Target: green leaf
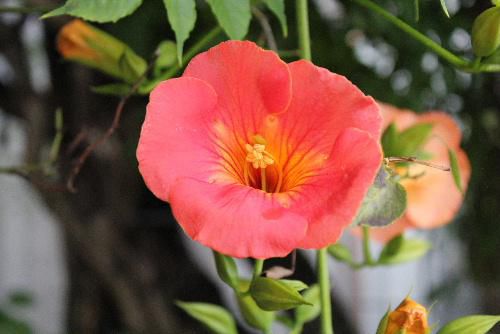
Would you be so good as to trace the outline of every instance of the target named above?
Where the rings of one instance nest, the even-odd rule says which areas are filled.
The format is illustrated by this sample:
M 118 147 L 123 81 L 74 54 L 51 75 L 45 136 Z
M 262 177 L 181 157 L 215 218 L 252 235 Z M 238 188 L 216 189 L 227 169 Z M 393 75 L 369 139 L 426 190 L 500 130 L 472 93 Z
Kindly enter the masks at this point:
M 238 304 L 241 312 L 245 320 L 249 325 L 253 327 L 261 330 L 266 333 L 270 331 L 275 316 L 274 312 L 265 311 L 260 308 L 256 303 L 252 296 L 247 294 L 243 295 L 239 294 L 237 297 Z
M 481 13 L 474 21 L 471 34 L 472 36 L 471 40 L 474 53 L 479 57 L 488 57 L 495 53 L 498 49 L 500 45 L 500 7 L 496 6 L 488 9 Z
M 281 281 L 262 277 L 259 277 L 252 282 L 250 288 L 250 293 L 260 308 L 268 311 L 287 310 L 303 304 L 310 304 L 293 288 L 288 285 L 288 284 Z
M 319 286 L 315 284 L 303 293 L 303 298 L 313 306 L 307 305 L 302 305 L 298 306 L 295 310 L 295 315 L 296 323 L 304 324 L 305 323 L 313 320 L 318 317 L 321 311 L 320 300 L 320 293 Z
M 288 33 L 287 21 L 285 11 L 285 5 L 284 0 L 262 0 L 265 4 L 273 13 L 278 19 L 279 20 L 284 37 L 287 37 Z
M 461 174 L 457 157 L 456 152 L 450 149 L 448 149 L 448 153 L 450 164 L 451 171 L 453 176 L 454 182 L 458 190 L 463 193 Z
M 177 48 L 176 44 L 172 41 L 168 40 L 163 40 L 165 41 L 160 42 L 156 50 L 157 58 L 155 62 L 155 66 L 154 70 L 155 72 L 155 76 L 157 76 L 165 69 L 173 66 L 177 59 L 176 52 Z
M 61 15 L 69 15 L 82 18 L 89 21 L 93 21 L 101 23 L 108 22 L 115 22 L 122 18 L 131 14 L 141 5 L 142 0 L 84 0 L 86 1 L 78 0 L 68 0 L 63 6 L 44 14 L 41 18 L 43 19 Z
M 293 280 L 285 279 L 281 279 L 280 282 L 285 284 L 292 288 L 293 289 L 300 292 L 308 288 L 308 285 L 299 280 Z
M 213 253 L 216 266 L 219 277 L 227 284 L 234 289 L 238 291 L 239 287 L 239 279 L 237 266 L 233 258 L 224 255 L 214 251 Z
M 398 235 L 386 244 L 381 253 L 379 258 L 378 263 L 383 264 L 396 264 L 410 261 L 415 260 L 421 257 L 426 254 L 431 247 L 430 243 L 424 240 L 414 239 L 405 239 L 403 235 Z
M 500 6 L 500 0 L 492 0 L 492 4 L 495 6 Z
M 237 40 L 242 39 L 246 36 L 251 18 L 250 0 L 207 0 L 208 3 L 222 28 L 231 39 Z
M 397 132 L 398 134 L 396 127 L 394 123 L 391 123 L 386 129 L 383 134 L 381 140 L 382 147 L 384 152 L 384 156 L 388 157 L 391 156 L 397 156 L 398 152 L 396 152 L 397 148 L 396 146 L 397 138 Z
M 396 139 L 397 143 L 396 148 L 396 156 L 414 156 L 423 145 L 428 139 L 432 131 L 433 125 L 429 123 L 422 123 L 413 126 L 404 130 L 405 131 L 400 132 Z
M 125 81 L 129 83 L 133 83 L 137 81 L 144 73 L 146 71 L 147 65 L 143 58 L 137 56 L 133 50 L 129 48 L 126 48 L 119 59 L 118 63 L 118 67 L 122 77 Z
M 447 17 L 448 18 L 450 18 L 450 15 L 447 8 L 445 0 L 440 0 L 440 3 L 443 11 Z
M 361 207 L 354 222 L 355 224 L 359 224 L 378 227 L 387 225 L 391 223 L 402 215 L 406 207 L 406 191 L 389 172 L 384 164 L 379 170 L 373 185 L 369 189 L 364 199 Z
M 168 20 L 176 35 L 177 49 L 177 58 L 180 65 L 182 64 L 182 56 L 184 43 L 188 38 L 195 25 L 196 19 L 196 15 L 195 0 L 163 0 L 165 6 L 167 11 Z
M 185 302 L 177 301 L 176 305 L 182 309 L 192 317 L 206 326 L 212 333 L 219 334 L 238 334 L 236 324 L 231 314 L 224 308 L 214 304 L 194 302 Z
M 93 86 L 91 87 L 91 91 L 98 94 L 109 95 L 123 96 L 127 95 L 130 91 L 132 87 L 128 84 L 124 83 L 112 83 L 110 84 L 101 85 L 97 86 Z
M 382 318 L 381 319 L 377 328 L 376 334 L 385 334 L 386 332 L 387 327 L 389 319 L 390 307 L 390 305 Z
M 352 254 L 349 248 L 343 244 L 337 243 L 338 244 L 333 244 L 328 247 L 328 253 L 336 259 L 342 262 L 351 263 L 353 262 L 353 259 Z
M 482 334 L 486 333 L 497 324 L 500 320 L 500 316 L 482 315 L 472 315 L 453 320 L 440 329 L 437 334 Z

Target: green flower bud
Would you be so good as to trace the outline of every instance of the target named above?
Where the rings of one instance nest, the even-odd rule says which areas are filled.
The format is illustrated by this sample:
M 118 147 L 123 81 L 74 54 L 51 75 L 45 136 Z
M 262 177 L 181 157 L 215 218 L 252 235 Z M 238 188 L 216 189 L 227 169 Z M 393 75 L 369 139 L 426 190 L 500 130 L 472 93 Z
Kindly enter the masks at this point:
M 500 45 L 500 7 L 494 7 L 485 11 L 478 16 L 474 22 L 472 29 L 472 45 L 475 54 L 480 57 L 486 57 L 492 54 Z

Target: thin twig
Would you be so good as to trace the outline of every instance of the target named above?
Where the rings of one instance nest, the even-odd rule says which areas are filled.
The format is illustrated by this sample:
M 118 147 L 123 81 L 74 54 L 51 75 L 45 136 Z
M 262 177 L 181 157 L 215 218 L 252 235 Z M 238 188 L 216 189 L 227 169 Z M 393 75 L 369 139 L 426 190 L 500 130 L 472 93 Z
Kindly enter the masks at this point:
M 74 183 L 75 179 L 80 172 L 89 156 L 93 153 L 95 149 L 101 145 L 111 137 L 119 126 L 125 105 L 132 96 L 136 93 L 143 82 L 146 79 L 147 75 L 153 67 L 157 58 L 156 54 L 149 63 L 148 66 L 144 72 L 137 80 L 126 95 L 121 98 L 116 108 L 113 120 L 110 126 L 102 136 L 87 146 L 83 153 L 78 158 L 73 168 L 70 173 L 66 183 L 67 189 L 71 192 L 77 192 Z
M 278 49 L 275 37 L 274 36 L 273 32 L 266 15 L 256 7 L 252 7 L 252 12 L 259 23 L 266 38 L 267 44 L 269 48 L 277 53 Z

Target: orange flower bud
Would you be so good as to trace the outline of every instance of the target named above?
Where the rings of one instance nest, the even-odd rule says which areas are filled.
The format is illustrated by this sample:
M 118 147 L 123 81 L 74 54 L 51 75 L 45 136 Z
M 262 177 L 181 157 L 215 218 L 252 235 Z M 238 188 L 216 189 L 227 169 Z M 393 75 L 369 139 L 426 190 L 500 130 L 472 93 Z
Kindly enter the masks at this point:
M 397 334 L 401 333 L 408 334 L 427 334 L 429 331 L 427 316 L 428 313 L 425 307 L 415 302 L 411 298 L 407 297 L 395 310 L 389 313 L 386 330 L 384 334 Z
M 86 23 L 81 20 L 75 19 L 64 26 L 60 31 L 57 38 L 57 49 L 64 58 L 81 63 L 85 65 L 102 71 L 110 75 L 124 80 L 130 83 L 134 82 L 145 70 L 147 66 L 145 60 L 140 57 L 124 43 L 109 34 Z

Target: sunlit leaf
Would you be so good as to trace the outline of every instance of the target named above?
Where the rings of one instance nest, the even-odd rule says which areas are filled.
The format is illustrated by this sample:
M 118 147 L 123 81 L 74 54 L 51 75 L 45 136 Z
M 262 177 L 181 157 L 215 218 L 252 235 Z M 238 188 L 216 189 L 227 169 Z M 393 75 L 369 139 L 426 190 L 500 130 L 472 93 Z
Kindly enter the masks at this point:
M 82 18 L 89 21 L 93 21 L 101 23 L 108 22 L 115 22 L 122 18 L 131 14 L 140 6 L 143 0 L 87 0 L 83 1 L 79 0 L 67 0 L 63 6 L 44 14 L 41 18 L 43 19 L 61 15 L 69 15 Z
M 484 315 L 471 315 L 454 320 L 450 322 L 440 329 L 437 334 L 485 334 L 499 322 L 500 322 L 500 316 Z
M 237 40 L 242 39 L 246 36 L 251 18 L 250 0 L 207 0 L 208 3 L 222 28 L 231 39 Z
M 391 223 L 402 215 L 406 207 L 406 191 L 389 172 L 384 164 L 379 170 L 373 185 L 369 189 L 357 214 L 354 224 L 358 224 L 370 226 L 384 226 Z
M 381 264 L 396 264 L 410 261 L 415 260 L 421 257 L 426 254 L 431 247 L 430 243 L 424 240 L 414 239 L 407 239 L 402 235 L 400 235 L 395 237 L 390 241 L 386 244 L 381 253 L 378 262 Z
M 190 33 L 195 26 L 196 18 L 195 0 L 162 0 L 167 10 L 168 20 L 176 35 L 177 49 L 177 58 L 180 65 L 182 62 L 183 44 L 188 38 Z
M 273 13 L 278 19 L 280 23 L 283 35 L 287 38 L 288 32 L 287 21 L 285 11 L 285 4 L 284 0 L 263 0 L 263 1 L 266 5 Z
M 264 310 L 272 311 L 285 310 L 304 304 L 309 304 L 294 288 L 283 282 L 269 278 L 259 277 L 253 281 L 250 287 L 250 293 L 256 302 L 258 306 Z
M 194 302 L 185 302 L 177 301 L 176 305 L 182 309 L 192 317 L 206 326 L 212 333 L 219 334 L 238 334 L 236 324 L 231 314 L 224 308 L 214 304 Z

